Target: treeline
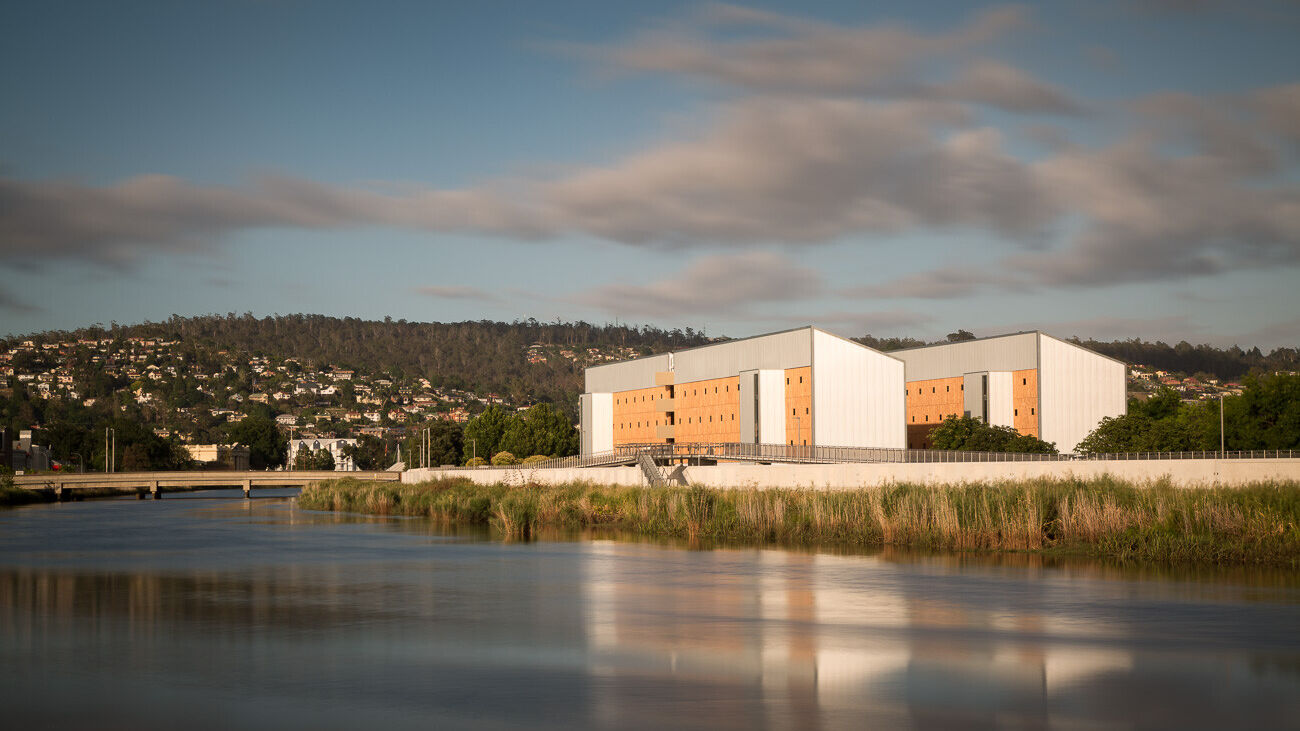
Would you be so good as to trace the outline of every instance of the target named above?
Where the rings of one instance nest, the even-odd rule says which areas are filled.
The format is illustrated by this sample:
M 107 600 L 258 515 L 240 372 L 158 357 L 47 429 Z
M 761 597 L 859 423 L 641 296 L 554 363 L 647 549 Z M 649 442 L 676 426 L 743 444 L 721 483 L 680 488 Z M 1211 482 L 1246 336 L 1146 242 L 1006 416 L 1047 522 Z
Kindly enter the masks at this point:
M 1283 375 L 1245 376 L 1242 394 L 1224 398 L 1222 405 L 1217 401 L 1183 403 L 1176 392 L 1166 389 L 1146 401 L 1130 400 L 1127 415 L 1105 419 L 1076 448 L 1081 453 L 1103 453 L 1161 451 L 1216 451 L 1222 444 L 1227 451 L 1300 449 L 1300 376 Z
M 386 318 L 382 321 L 303 314 L 266 316 L 227 314 L 190 317 L 173 316 L 164 322 L 90 327 L 72 331 L 55 331 L 7 340 L 10 348 L 23 338 L 44 342 L 85 338 L 140 338 L 181 341 L 181 346 L 195 361 L 217 363 L 216 352 L 222 350 L 282 358 L 292 357 L 316 367 L 332 366 L 396 378 L 425 377 L 435 386 L 496 393 L 515 403 L 553 402 L 572 415 L 576 410 L 575 396 L 583 389 L 583 367 L 565 358 L 551 357 L 544 363 L 528 363 L 526 350 L 533 344 L 553 345 L 579 351 L 591 348 L 629 347 L 639 355 L 709 343 L 705 335 L 690 328 L 669 330 L 646 326 L 595 324 L 584 322 L 544 323 L 531 319 L 509 323 L 489 321 L 450 323 L 426 323 Z
M 1189 374 L 1206 373 L 1223 380 L 1237 381 L 1251 372 L 1300 371 L 1300 350 L 1293 347 L 1276 348 L 1266 355 L 1256 346 L 1246 351 L 1235 345 L 1223 350 L 1204 344 L 1194 346 L 1184 341 L 1172 346 L 1162 342 L 1148 342 L 1137 339 L 1106 342 L 1074 338 L 1069 341 L 1129 364 L 1141 364 L 1155 369 Z
M 1276 348 L 1266 355 L 1257 346 L 1245 351 L 1237 346 L 1221 349 L 1206 344 L 1192 345 L 1184 341 L 1172 346 L 1160 341 L 1149 342 L 1139 339 L 1107 341 L 1083 340 L 1076 337 L 1067 341 L 1132 365 L 1143 365 L 1154 369 L 1187 374 L 1208 374 L 1225 381 L 1237 381 L 1248 374 L 1300 370 L 1300 349 L 1289 347 Z M 852 339 L 882 352 L 974 339 L 975 335 L 963 330 L 932 343 L 908 337 L 879 338 L 868 335 Z

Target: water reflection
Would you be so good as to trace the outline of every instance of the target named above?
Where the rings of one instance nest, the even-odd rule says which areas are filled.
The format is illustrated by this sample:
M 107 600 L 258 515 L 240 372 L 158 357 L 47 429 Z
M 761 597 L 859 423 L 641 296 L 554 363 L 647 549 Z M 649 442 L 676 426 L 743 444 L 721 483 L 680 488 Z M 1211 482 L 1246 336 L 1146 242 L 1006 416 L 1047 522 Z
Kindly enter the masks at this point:
M 287 501 L 174 500 L 44 506 L 0 515 L 0 663 L 23 670 L 1 690 L 11 727 L 88 727 L 110 720 L 131 727 L 385 727 L 859 728 L 866 724 L 889 727 L 1297 727 L 1295 694 L 1300 688 L 1300 592 L 1292 572 L 1162 572 L 1020 556 L 959 556 L 880 551 L 863 554 L 744 549 L 692 551 L 641 542 L 604 539 L 505 545 L 476 530 L 452 535 L 427 521 L 361 518 L 298 511 Z

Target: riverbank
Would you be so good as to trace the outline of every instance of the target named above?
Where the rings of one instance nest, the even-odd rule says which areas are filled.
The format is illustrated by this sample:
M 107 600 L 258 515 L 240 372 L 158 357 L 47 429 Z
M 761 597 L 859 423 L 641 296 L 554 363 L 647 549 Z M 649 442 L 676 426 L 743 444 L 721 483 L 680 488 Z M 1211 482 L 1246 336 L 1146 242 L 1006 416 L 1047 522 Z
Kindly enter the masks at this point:
M 0 508 L 33 504 L 58 502 L 58 498 L 52 489 L 34 489 L 19 487 L 0 486 Z M 138 489 L 133 487 L 102 487 L 98 488 L 82 488 L 67 491 L 67 500 L 78 501 L 88 499 L 133 496 L 138 495 Z M 201 487 L 168 487 L 159 489 L 165 494 L 183 492 L 191 492 L 207 488 Z
M 491 525 L 511 537 L 527 538 L 542 527 L 607 527 L 641 534 L 736 542 L 805 545 L 813 544 L 890 545 L 946 550 L 1019 551 L 1072 554 L 1129 561 L 1180 561 L 1274 565 L 1300 568 L 1300 484 L 1289 482 L 1258 483 L 1232 488 L 1174 489 L 1167 484 L 1141 485 L 1106 478 L 1087 480 L 1030 480 L 1000 483 L 928 486 L 905 484 L 840 491 L 769 489 L 715 489 L 695 487 L 639 488 L 576 483 L 550 486 L 477 485 L 461 477 L 414 484 L 369 483 L 345 479 L 307 486 L 298 498 L 300 507 L 315 510 L 429 517 L 453 524 Z

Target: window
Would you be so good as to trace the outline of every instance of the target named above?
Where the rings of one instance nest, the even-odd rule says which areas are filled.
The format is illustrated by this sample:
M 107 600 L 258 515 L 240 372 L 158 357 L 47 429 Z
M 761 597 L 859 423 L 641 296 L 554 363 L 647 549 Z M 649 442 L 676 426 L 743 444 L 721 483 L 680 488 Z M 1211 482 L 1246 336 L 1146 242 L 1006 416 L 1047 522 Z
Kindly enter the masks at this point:
M 709 418 L 709 423 L 711 423 L 713 422 L 712 415 L 710 415 Z
M 715 394 L 719 393 L 718 392 L 718 388 L 719 387 L 715 386 Z
M 1031 415 L 1035 415 L 1035 408 L 1032 408 L 1031 406 Z
M 946 392 L 950 392 L 950 386 L 946 386 L 945 389 Z
M 735 419 L 735 415 L 733 412 L 731 415 L 731 420 L 734 421 Z
M 929 420 L 928 415 L 929 414 L 925 415 L 925 421 L 928 422 Z
M 725 392 L 729 393 L 729 386 L 728 384 L 725 388 Z
M 804 379 L 803 378 L 801 375 L 799 378 L 799 383 L 801 383 L 802 384 Z
M 964 383 L 960 385 L 960 390 L 964 391 Z
M 786 384 L 787 386 L 790 385 L 790 380 L 788 376 L 785 380 L 786 380 Z
M 1022 378 L 1022 385 L 1027 385 L 1027 378 Z
M 936 387 L 932 387 L 932 394 L 935 393 L 936 393 Z
M 792 408 L 792 415 L 797 415 L 797 408 Z
M 806 407 L 805 410 L 805 414 L 809 414 L 810 413 L 809 408 L 810 407 Z
M 1013 409 L 1013 416 L 1018 416 L 1018 409 Z
M 916 421 L 916 419 L 914 415 L 912 418 L 912 422 L 915 423 Z

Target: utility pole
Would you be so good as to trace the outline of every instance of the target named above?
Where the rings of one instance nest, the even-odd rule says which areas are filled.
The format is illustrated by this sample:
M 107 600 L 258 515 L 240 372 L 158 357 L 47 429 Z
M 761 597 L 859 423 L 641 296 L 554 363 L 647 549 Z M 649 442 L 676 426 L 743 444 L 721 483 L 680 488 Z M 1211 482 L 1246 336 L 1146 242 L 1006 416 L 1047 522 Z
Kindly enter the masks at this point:
M 1220 405 L 1220 458 L 1225 457 L 1225 439 L 1224 426 L 1225 422 L 1224 417 L 1224 395 L 1221 391 L 1219 395 Z

